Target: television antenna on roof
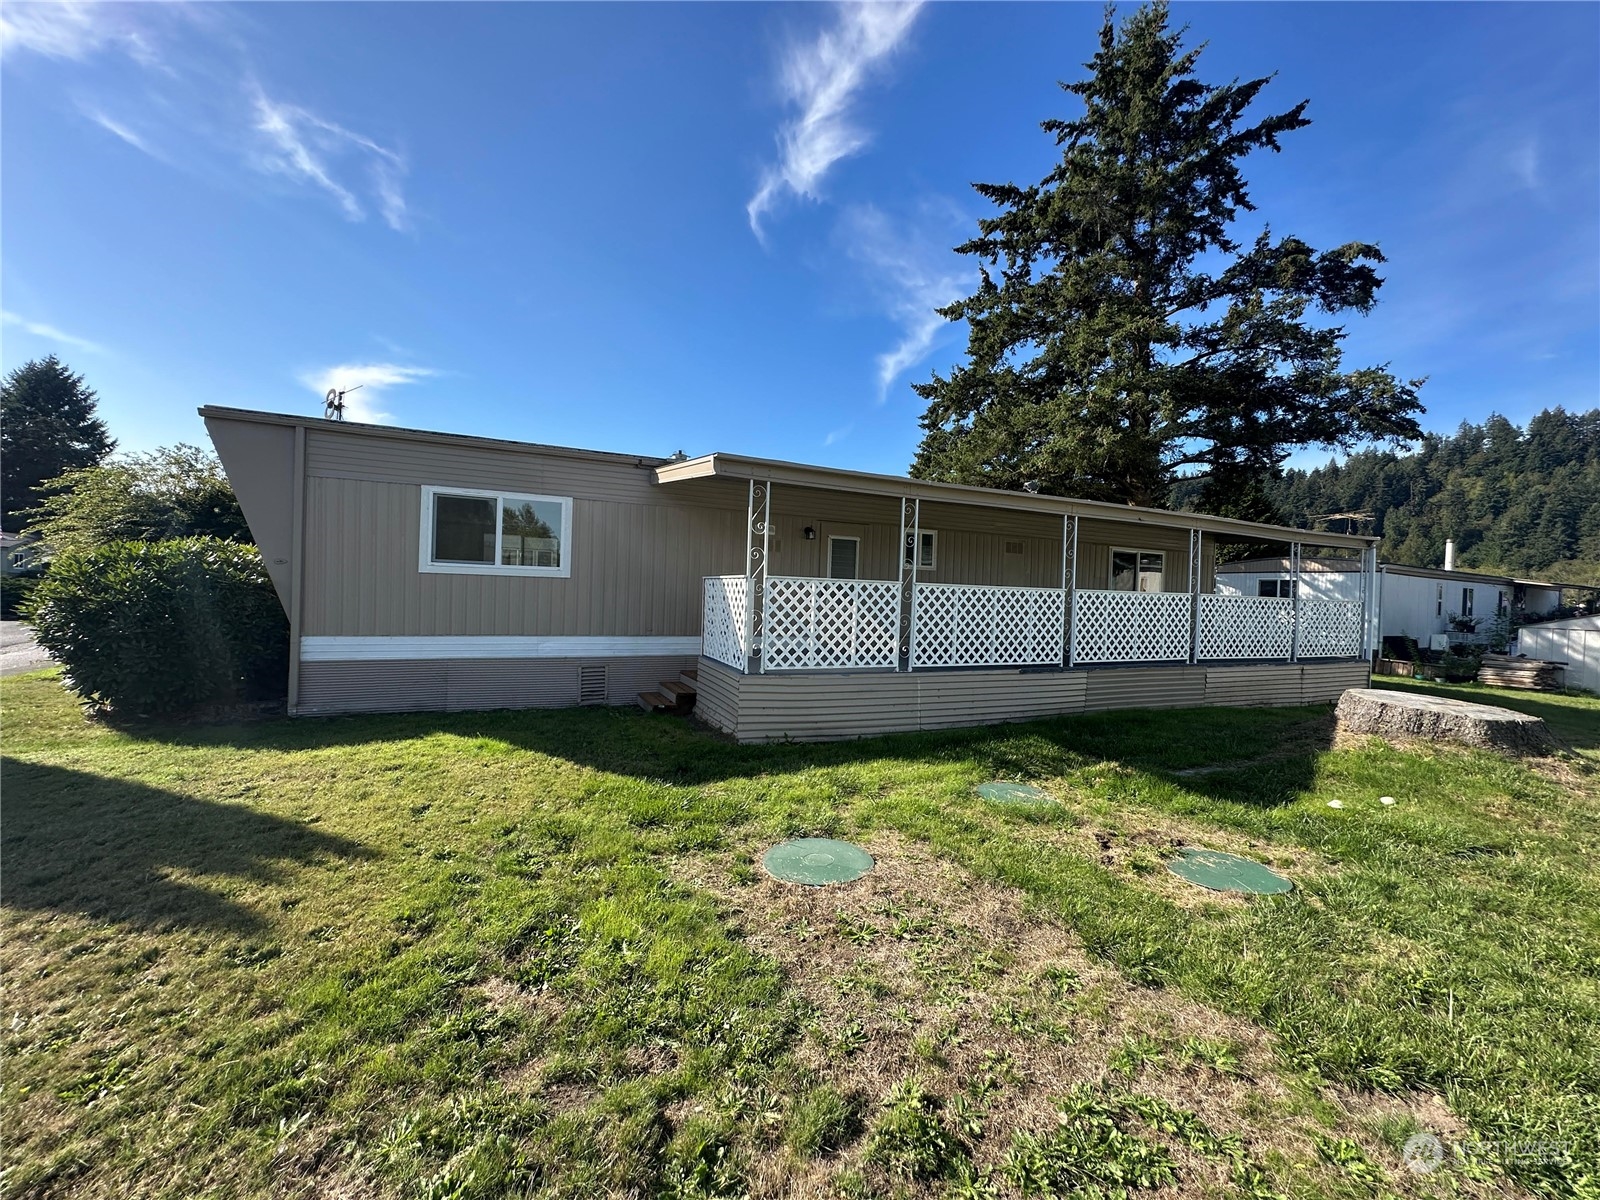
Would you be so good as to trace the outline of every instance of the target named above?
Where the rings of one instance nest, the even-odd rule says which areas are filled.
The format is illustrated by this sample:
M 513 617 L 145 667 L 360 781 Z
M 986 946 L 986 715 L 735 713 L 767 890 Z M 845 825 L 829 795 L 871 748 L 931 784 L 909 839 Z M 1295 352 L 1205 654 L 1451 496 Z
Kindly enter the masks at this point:
M 325 419 L 336 420 L 343 420 L 344 414 L 344 397 L 349 391 L 358 390 L 364 385 L 358 384 L 353 387 L 341 390 L 334 388 L 328 390 L 325 397 Z

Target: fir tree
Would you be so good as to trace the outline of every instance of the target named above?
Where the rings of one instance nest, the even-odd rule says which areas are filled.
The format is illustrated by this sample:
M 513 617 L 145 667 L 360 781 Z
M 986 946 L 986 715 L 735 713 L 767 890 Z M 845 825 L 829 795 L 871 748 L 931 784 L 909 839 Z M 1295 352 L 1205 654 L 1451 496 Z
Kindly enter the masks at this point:
M 99 463 L 115 448 L 104 423 L 96 416 L 97 394 L 86 386 L 83 375 L 72 373 L 54 354 L 12 370 L 0 388 L 0 526 L 13 533 L 29 526 L 28 512 L 40 502 L 39 485 L 72 469 L 89 467 Z
M 1035 479 L 1049 492 L 1154 505 L 1167 504 L 1175 480 L 1198 474 L 1205 478 L 1196 500 L 1210 512 L 1270 516 L 1263 487 L 1293 448 L 1416 439 L 1417 381 L 1401 382 L 1383 367 L 1343 368 L 1340 328 L 1307 322 L 1310 313 L 1368 312 L 1377 299 L 1379 248 L 1357 241 L 1320 254 L 1299 238 L 1262 233 L 1244 246 L 1231 232 L 1241 212 L 1253 210 L 1239 163 L 1254 150 L 1278 150 L 1280 136 L 1306 126 L 1305 103 L 1255 121 L 1246 115 L 1269 79 L 1213 86 L 1194 78 L 1199 49 L 1184 51 L 1163 2 L 1138 9 L 1119 29 L 1109 8 L 1088 79 L 1061 86 L 1084 104 L 1081 117 L 1042 122 L 1062 150 L 1061 162 L 1037 185 L 975 184 L 1000 212 L 979 222 L 979 235 L 956 250 L 981 262 L 979 290 L 940 312 L 969 324 L 968 362 L 915 388 L 928 404 L 912 473 L 920 478 L 1013 488 Z

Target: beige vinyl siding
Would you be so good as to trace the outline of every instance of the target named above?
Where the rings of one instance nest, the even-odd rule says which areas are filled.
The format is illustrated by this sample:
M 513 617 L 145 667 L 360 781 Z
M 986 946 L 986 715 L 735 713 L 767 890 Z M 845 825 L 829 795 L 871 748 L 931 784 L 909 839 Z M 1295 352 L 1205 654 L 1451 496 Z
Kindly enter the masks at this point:
M 294 442 L 296 433 L 292 427 L 213 418 L 206 419 L 206 427 L 221 460 L 225 463 L 228 478 L 263 558 L 263 563 L 287 613 L 291 602 L 291 559 L 294 549 L 293 526 L 293 497 L 295 481 Z
M 695 717 L 716 730 L 735 735 L 738 728 L 738 702 L 743 675 L 713 660 L 701 657 L 697 665 Z
M 632 705 L 640 691 L 654 689 L 661 681 L 676 680 L 682 671 L 695 665 L 693 656 L 599 659 L 442 659 L 405 661 L 307 662 L 301 664 L 299 713 L 306 714 L 412 711 L 457 711 L 576 706 L 580 699 L 580 669 L 598 667 L 604 669 L 606 704 Z
M 1061 672 L 985 671 L 746 676 L 702 657 L 698 666 L 701 697 L 696 711 L 704 721 L 744 742 L 841 740 L 887 733 L 998 723 L 1085 712 L 1135 708 L 1201 707 L 1214 705 L 1289 706 L 1334 701 L 1346 688 L 1366 685 L 1369 676 L 1365 662 L 1210 667 L 1177 666 Z
M 1062 672 L 1025 674 L 1015 670 L 950 673 L 880 673 L 744 676 L 703 657 L 698 667 L 702 698 L 695 709 L 702 719 L 744 742 L 839 740 L 899 731 L 938 729 L 1032 719 L 1081 709 L 1085 675 Z
M 743 559 L 743 509 L 667 505 L 658 493 L 645 495 L 656 503 L 633 503 L 574 496 L 569 579 L 420 572 L 421 488 L 415 484 L 313 476 L 307 480 L 304 634 L 308 636 L 500 636 L 533 635 L 688 636 L 700 633 L 702 577 L 739 570 Z M 476 487 L 513 487 L 487 474 Z

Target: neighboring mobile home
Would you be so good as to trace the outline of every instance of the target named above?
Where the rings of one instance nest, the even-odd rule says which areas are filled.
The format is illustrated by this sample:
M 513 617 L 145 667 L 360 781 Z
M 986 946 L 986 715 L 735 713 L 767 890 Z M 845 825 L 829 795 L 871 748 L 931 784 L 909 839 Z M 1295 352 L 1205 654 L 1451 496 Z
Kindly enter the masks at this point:
M 1298 531 L 1223 518 L 953 485 L 721 454 L 667 460 L 206 406 L 201 411 L 290 620 L 289 707 L 294 714 L 634 703 L 659 704 L 693 689 L 700 717 L 742 741 L 839 738 L 895 730 L 946 727 L 1108 708 L 1325 702 L 1369 677 L 1373 538 Z M 1214 593 L 1217 546 L 1232 542 L 1283 543 L 1298 557 L 1300 540 L 1366 560 L 1353 597 L 1224 596 Z
M 1561 599 L 1561 585 L 1483 573 L 1380 563 L 1378 567 L 1378 623 L 1381 637 L 1410 637 L 1426 648 L 1435 637 L 1451 634 L 1453 617 L 1476 624 L 1475 639 L 1484 640 L 1491 621 L 1503 614 L 1519 619 L 1543 616 L 1555 610 Z M 1292 563 L 1283 557 L 1237 561 L 1218 566 L 1217 591 L 1233 595 L 1289 595 L 1294 588 Z M 1330 556 L 1302 559 L 1298 585 L 1308 597 L 1351 600 L 1358 598 L 1363 580 L 1362 564 L 1348 557 Z

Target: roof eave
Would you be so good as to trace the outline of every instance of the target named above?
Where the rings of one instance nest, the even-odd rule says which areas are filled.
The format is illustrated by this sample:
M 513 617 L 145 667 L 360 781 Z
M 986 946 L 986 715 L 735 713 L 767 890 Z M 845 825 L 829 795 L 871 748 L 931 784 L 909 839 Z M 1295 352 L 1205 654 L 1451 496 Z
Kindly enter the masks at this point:
M 1232 537 L 1364 549 L 1380 540 L 1374 536 L 1324 533 L 1195 513 L 1119 505 L 1107 502 L 1008 491 L 965 485 L 923 481 L 902 477 L 742 456 L 718 452 L 655 468 L 656 481 L 665 484 L 712 477 L 760 479 L 778 483 L 896 497 L 908 496 L 944 502 L 1056 515 L 1070 515 L 1187 529 L 1192 528 Z

